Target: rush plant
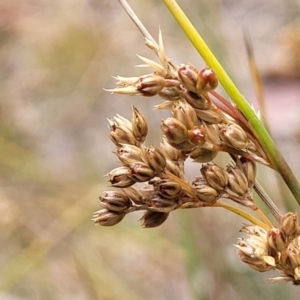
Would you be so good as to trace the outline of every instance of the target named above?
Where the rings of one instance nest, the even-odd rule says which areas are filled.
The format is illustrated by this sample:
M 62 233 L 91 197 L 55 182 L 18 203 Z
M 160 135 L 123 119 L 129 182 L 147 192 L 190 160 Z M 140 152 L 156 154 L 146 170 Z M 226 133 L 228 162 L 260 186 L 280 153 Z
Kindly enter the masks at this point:
M 254 269 L 260 272 L 276 269 L 281 273 L 281 277 L 271 278 L 270 282 L 289 281 L 300 285 L 300 229 L 297 212 L 281 213 L 274 203 L 256 180 L 256 165 L 262 164 L 278 171 L 299 203 L 299 185 L 289 167 L 278 151 L 271 138 L 253 109 L 244 98 L 174 0 L 164 0 L 164 2 L 205 61 L 206 67 L 199 69 L 191 64 L 176 64 L 166 55 L 161 30 L 157 42 L 152 37 L 125 1 L 120 1 L 126 11 L 136 24 L 146 39 L 146 46 L 156 53 L 158 62 L 139 56 L 144 66 L 150 68 L 151 72 L 139 77 L 116 77 L 117 87 L 107 90 L 111 93 L 144 97 L 160 97 L 163 101 L 154 108 L 169 110 L 171 116 L 161 121 L 161 140 L 159 146 L 148 145 L 146 141 L 148 130 L 148 122 L 138 108 L 133 105 L 131 119 L 118 115 L 108 120 L 109 136 L 115 147 L 115 153 L 121 164 L 107 174 L 112 189 L 104 192 L 100 198 L 101 209 L 95 212 L 93 220 L 97 225 L 110 226 L 118 223 L 130 212 L 144 210 L 141 225 L 148 228 L 158 226 L 165 222 L 172 211 L 179 209 L 190 208 L 221 207 L 239 215 L 250 223 L 243 226 L 240 231 L 246 234 L 247 238 L 240 238 L 235 245 L 240 259 Z M 189 158 L 200 165 L 200 171 L 192 183 L 187 180 L 185 174 L 185 161 Z M 274 216 L 274 220 L 270 220 L 259 208 L 252 197 L 253 191 L 257 192 Z M 231 163 L 226 166 L 217 165 L 214 161 L 219 152 L 226 152 L 231 158 Z M 229 101 L 220 95 L 216 90 L 219 83 L 223 86 L 228 95 Z M 238 208 L 222 201 L 224 199 L 240 204 Z M 250 208 L 255 214 L 246 213 L 244 207 Z

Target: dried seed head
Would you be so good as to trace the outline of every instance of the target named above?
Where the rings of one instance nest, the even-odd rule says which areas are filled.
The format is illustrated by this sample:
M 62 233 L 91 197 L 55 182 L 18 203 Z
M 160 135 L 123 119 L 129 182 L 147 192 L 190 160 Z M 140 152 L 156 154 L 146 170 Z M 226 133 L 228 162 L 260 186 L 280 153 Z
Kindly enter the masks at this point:
M 121 147 L 123 143 L 124 144 L 129 144 L 136 145 L 138 144 L 132 132 L 131 127 L 131 123 L 129 128 L 128 123 L 121 121 L 123 120 L 117 117 L 114 118 L 110 120 L 108 118 L 108 123 L 110 130 L 109 136 L 110 138 L 116 146 Z
M 252 257 L 247 255 L 241 251 L 239 251 L 239 255 L 241 260 L 242 261 L 255 270 L 261 272 L 265 272 L 274 269 L 276 265 L 275 260 L 272 256 L 263 256 L 260 258 Z M 239 246 L 237 245 L 233 245 L 237 247 Z
M 185 90 L 181 92 L 181 97 L 185 99 L 192 107 L 197 109 L 204 110 L 209 109 L 211 105 L 211 102 L 207 99 L 205 98 L 201 95 L 199 95 L 191 91 Z
M 152 211 L 168 213 L 176 209 L 178 205 L 177 203 L 177 199 L 166 199 L 160 196 L 155 196 L 157 197 L 153 198 L 150 200 L 148 209 Z
M 192 107 L 191 105 L 186 102 L 180 101 L 181 102 L 177 102 L 173 107 L 173 117 L 175 118 L 185 125 L 187 129 L 190 129 L 198 125 L 199 122 L 195 111 Z
M 195 111 L 199 119 L 200 119 L 211 124 L 218 124 L 222 122 L 223 121 L 223 117 L 216 112 L 211 110 L 207 110 L 195 109 Z
M 166 100 L 175 101 L 180 99 L 180 95 L 178 89 L 175 87 L 164 87 L 159 93 L 158 95 L 164 99 Z
M 145 203 L 143 195 L 141 191 L 133 186 L 131 186 L 127 188 L 123 188 L 122 190 L 126 196 L 130 198 L 135 204 L 140 205 L 144 204 Z
M 132 163 L 142 161 L 143 153 L 142 149 L 133 145 L 127 144 L 125 144 L 117 150 L 117 155 L 120 161 L 126 166 L 130 166 Z
M 109 179 L 110 182 L 113 187 L 125 188 L 130 186 L 136 182 L 137 181 L 133 180 L 131 176 L 131 172 L 129 168 L 124 166 L 122 166 L 112 170 L 112 171 L 108 173 Z
M 230 165 L 227 169 L 228 182 L 228 186 L 230 190 L 240 196 L 241 196 L 245 195 L 248 191 L 248 182 L 246 177 L 242 171 L 236 167 L 231 167 Z
M 103 195 L 99 198 L 100 200 L 100 205 L 110 211 L 121 212 L 122 212 L 128 209 L 131 205 L 131 203 L 128 197 L 123 192 L 117 191 L 107 191 L 103 193 Z
M 207 138 L 207 134 L 205 128 L 202 126 L 196 126 L 194 127 L 188 131 L 189 138 L 189 142 L 195 146 L 201 147 L 202 146 L 206 143 Z
M 197 88 L 196 88 L 198 73 L 198 71 L 194 66 L 190 65 L 182 65 L 178 70 L 178 77 L 183 86 L 188 90 L 193 92 L 196 93 L 197 93 Z
M 133 180 L 137 182 L 145 182 L 151 180 L 155 175 L 155 171 L 149 167 L 146 163 L 140 162 L 136 162 L 130 165 L 130 175 Z
M 183 123 L 178 120 L 174 118 L 169 117 L 161 122 L 161 127 L 162 131 L 166 138 L 168 142 L 176 143 L 180 143 L 186 140 L 188 136 L 188 132 L 186 127 Z
M 204 179 L 198 178 L 191 184 L 195 187 L 196 193 L 196 195 L 199 200 L 205 202 L 214 202 L 218 200 L 220 196 L 220 193 L 215 189 L 209 185 L 208 185 Z
M 220 129 L 220 134 L 223 141 L 226 145 L 234 148 L 241 149 L 246 149 L 248 144 L 248 139 L 247 135 L 243 129 L 239 125 L 235 124 L 230 124 L 225 126 Z
M 198 74 L 196 87 L 199 92 L 206 92 L 210 91 L 214 89 L 218 86 L 218 80 L 216 75 L 214 71 L 211 69 L 207 67 L 203 69 L 198 73 Z
M 280 223 L 280 227 L 281 229 L 287 237 L 292 237 L 296 234 L 298 226 L 299 226 L 298 221 L 298 214 L 296 213 L 289 212 L 282 216 Z
M 248 182 L 248 187 L 250 188 L 254 185 L 255 181 L 256 173 L 256 163 L 243 157 L 237 159 L 236 164 L 238 168 L 242 170 L 246 177 Z
M 144 96 L 153 96 L 161 92 L 165 85 L 165 79 L 161 76 L 160 76 L 152 74 L 140 77 L 136 84 L 136 88 L 138 92 Z
M 151 211 L 147 211 L 140 220 L 142 224 L 143 227 L 147 228 L 151 228 L 159 226 L 166 220 L 169 214 L 168 213 Z
M 204 177 L 208 184 L 209 185 L 218 191 L 223 191 L 225 190 L 228 184 L 228 179 L 226 171 L 222 168 L 218 166 L 215 164 L 208 164 L 202 166 L 201 171 L 202 176 Z
M 271 248 L 278 252 L 280 252 L 285 249 L 287 245 L 286 242 L 286 237 L 283 231 L 278 228 L 271 228 L 268 233 L 267 239 L 269 247 Z
M 178 198 L 181 194 L 182 193 L 182 189 L 181 185 L 177 183 L 167 179 L 162 179 L 164 180 L 160 180 L 156 183 L 156 187 L 159 193 L 163 198 L 170 199 L 174 199 Z
M 217 156 L 218 152 L 196 147 L 190 153 L 190 158 L 192 158 L 194 162 L 201 163 L 206 163 L 211 161 Z
M 115 225 L 121 221 L 124 218 L 125 214 L 120 212 L 111 211 L 107 209 L 104 208 L 94 213 L 93 218 L 92 220 L 97 224 L 104 226 L 111 226 Z
M 145 159 L 149 165 L 153 170 L 157 172 L 161 172 L 165 169 L 166 165 L 166 159 L 161 150 L 157 148 L 151 146 L 145 150 L 145 156 L 144 154 Z
M 136 107 L 132 106 L 132 131 L 135 138 L 138 142 L 142 143 L 145 141 L 148 131 L 148 127 L 147 122 L 145 118 L 139 111 Z

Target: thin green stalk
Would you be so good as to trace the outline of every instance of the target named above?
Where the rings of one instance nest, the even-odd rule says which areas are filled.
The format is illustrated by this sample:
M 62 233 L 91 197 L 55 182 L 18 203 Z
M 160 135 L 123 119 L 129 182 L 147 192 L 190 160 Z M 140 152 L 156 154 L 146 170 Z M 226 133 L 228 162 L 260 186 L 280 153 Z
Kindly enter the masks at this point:
M 266 154 L 271 164 L 280 174 L 286 183 L 299 205 L 300 205 L 300 187 L 296 178 L 291 169 L 282 156 L 276 147 L 272 139 L 252 108 L 237 88 L 231 79 L 221 65 L 187 17 L 178 5 L 175 0 L 163 0 L 165 4 L 182 29 L 195 47 L 206 63 L 210 67 L 215 71 L 221 84 L 229 96 L 232 100 L 246 117 L 252 129 L 255 136 L 260 143 Z

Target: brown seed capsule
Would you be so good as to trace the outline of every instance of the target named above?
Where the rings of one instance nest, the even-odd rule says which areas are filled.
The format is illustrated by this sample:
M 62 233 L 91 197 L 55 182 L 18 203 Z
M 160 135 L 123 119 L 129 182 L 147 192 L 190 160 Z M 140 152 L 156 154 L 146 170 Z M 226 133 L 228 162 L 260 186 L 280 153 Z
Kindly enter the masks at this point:
M 192 107 L 197 109 L 204 110 L 209 109 L 211 105 L 211 102 L 207 99 L 202 96 L 195 93 L 191 91 L 186 90 L 181 92 L 181 97 L 185 99 Z
M 176 103 L 173 108 L 173 117 L 175 118 L 185 125 L 187 129 L 191 129 L 198 125 L 199 122 L 195 111 L 192 107 L 191 105 L 186 102 L 181 101 L 177 103 Z
M 202 176 L 204 177 L 208 184 L 209 185 L 218 191 L 222 191 L 227 188 L 228 183 L 228 179 L 226 171 L 224 169 L 220 167 L 215 164 L 208 164 L 202 166 L 201 171 Z
M 194 67 L 191 65 L 184 65 L 178 69 L 178 77 L 182 84 L 187 90 L 197 93 L 197 89 L 196 87 L 198 74 L 198 70 Z
M 248 187 L 250 188 L 254 185 L 255 181 L 256 173 L 256 163 L 243 157 L 237 159 L 236 164 L 238 168 L 242 170 L 246 177 L 248 182 Z
M 207 135 L 207 140 L 211 142 L 211 143 L 215 145 L 219 145 L 220 143 L 220 137 L 218 125 L 214 124 L 211 124 L 203 123 L 203 125 L 206 131 Z
M 163 77 L 156 75 L 150 74 L 152 75 L 148 75 L 140 77 L 136 84 L 136 88 L 138 92 L 142 94 L 144 96 L 150 97 L 155 95 L 162 91 L 165 85 L 165 80 Z
M 140 220 L 142 224 L 143 227 L 147 228 L 151 228 L 159 226 L 166 220 L 169 214 L 167 213 L 161 212 L 147 211 Z
M 132 179 L 130 169 L 127 167 L 123 166 L 113 169 L 112 171 L 108 173 L 109 179 L 110 182 L 113 187 L 125 188 L 130 186 L 136 182 L 136 181 Z
M 214 71 L 211 69 L 207 67 L 203 69 L 198 73 L 196 87 L 199 92 L 207 92 L 215 89 L 218 85 L 218 80 L 216 75 Z
M 278 228 L 271 228 L 268 233 L 267 239 L 268 243 L 269 246 L 273 249 L 279 252 L 280 252 L 286 248 L 286 237 L 283 231 Z
M 207 134 L 205 128 L 202 126 L 196 126 L 194 127 L 188 131 L 189 138 L 189 142 L 195 146 L 196 146 L 200 147 L 204 145 L 207 139 Z
M 229 189 L 238 195 L 241 196 L 245 195 L 248 191 L 248 182 L 246 177 L 242 171 L 236 167 L 232 167 L 230 166 L 227 168 L 228 184 Z
M 230 124 L 225 126 L 220 129 L 220 134 L 223 141 L 226 145 L 234 148 L 241 149 L 246 149 L 248 144 L 248 139 L 247 135 L 243 129 L 239 125 L 235 124 Z
M 291 237 L 297 232 L 298 224 L 298 214 L 296 213 L 289 212 L 282 216 L 280 223 L 280 227 L 281 229 L 287 237 Z
M 123 188 L 122 190 L 126 196 L 130 198 L 135 204 L 140 205 L 144 204 L 145 203 L 143 195 L 141 191 L 133 186 L 131 186 L 127 188 Z
M 218 152 L 216 151 L 212 151 L 198 147 L 195 147 L 190 153 L 190 158 L 194 159 L 193 160 L 193 162 L 202 163 L 206 163 L 211 161 L 217 156 Z
M 142 161 L 143 153 L 143 151 L 138 147 L 133 145 L 127 144 L 125 144 L 117 150 L 117 155 L 120 161 L 126 166 L 130 166 L 132 163 Z
M 147 122 L 145 118 L 139 111 L 136 107 L 132 106 L 132 122 L 131 120 L 132 126 L 132 131 L 134 136 L 138 142 L 142 143 L 145 141 L 148 131 L 148 127 Z
M 176 209 L 178 205 L 177 204 L 176 199 L 166 199 L 160 196 L 156 196 L 156 197 L 151 199 L 149 205 L 149 210 L 154 211 L 168 213 Z
M 159 180 L 159 181 L 156 185 L 159 193 L 163 198 L 170 199 L 175 199 L 179 197 L 181 195 L 182 189 L 181 185 L 177 183 L 167 179 L 162 179 L 164 180 Z
M 198 178 L 191 184 L 194 186 L 197 193 L 196 195 L 199 200 L 205 202 L 214 202 L 218 200 L 220 196 L 219 192 L 215 189 L 207 184 L 205 180 L 202 178 Z
M 210 110 L 205 110 L 195 109 L 195 111 L 199 119 L 200 119 L 211 124 L 218 124 L 222 122 L 223 118 L 223 117 L 218 114 L 217 112 Z
M 93 218 L 92 220 L 97 224 L 104 226 L 111 226 L 115 225 L 121 221 L 124 218 L 125 214 L 120 212 L 110 211 L 104 208 L 94 213 Z
M 162 131 L 166 138 L 168 142 L 176 143 L 180 143 L 186 140 L 188 136 L 188 132 L 186 126 L 181 122 L 174 118 L 169 117 L 161 122 L 161 127 Z
M 131 205 L 131 203 L 128 197 L 123 193 L 119 191 L 107 191 L 103 193 L 103 195 L 98 199 L 100 199 L 100 203 L 102 207 L 107 209 L 110 211 L 122 212 L 129 208 Z
M 161 150 L 152 146 L 145 150 L 145 154 L 144 155 L 145 159 L 150 167 L 155 171 L 157 172 L 161 172 L 165 169 L 166 165 L 166 159 L 163 154 Z
M 180 95 L 178 89 L 174 87 L 166 87 L 161 90 L 161 91 L 158 95 L 164 99 L 166 100 L 175 101 L 180 99 Z
M 130 165 L 130 176 L 134 181 L 139 182 L 144 182 L 148 181 L 154 177 L 155 175 L 155 171 L 149 167 L 146 163 L 140 162 L 136 162 Z
M 137 145 L 137 142 L 131 130 L 125 123 L 121 122 L 115 117 L 116 118 L 109 120 L 108 118 L 108 124 L 111 131 L 110 130 L 109 136 L 115 145 L 119 147 L 123 144 L 128 144 Z

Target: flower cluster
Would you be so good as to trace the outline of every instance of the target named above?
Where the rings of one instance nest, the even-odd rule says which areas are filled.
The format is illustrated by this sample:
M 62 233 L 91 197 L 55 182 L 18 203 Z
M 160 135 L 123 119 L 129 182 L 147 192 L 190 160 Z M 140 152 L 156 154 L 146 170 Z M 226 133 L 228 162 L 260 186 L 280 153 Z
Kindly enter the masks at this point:
M 293 213 L 287 213 L 282 218 L 279 227 L 273 227 L 268 230 L 252 225 L 245 226 L 240 230 L 250 236 L 246 239 L 240 239 L 235 246 L 239 251 L 240 259 L 254 269 L 260 272 L 264 272 L 275 269 L 279 270 L 284 276 L 269 279 L 270 282 L 287 281 L 292 281 L 295 285 L 300 285 L 300 227 L 298 223 L 298 215 Z
M 103 192 L 100 198 L 101 209 L 94 213 L 94 222 L 99 225 L 110 226 L 117 224 L 129 213 L 140 210 L 145 211 L 141 219 L 142 226 L 149 228 L 159 226 L 166 220 L 171 212 L 180 208 L 215 207 L 224 207 L 242 216 L 255 225 L 244 226 L 241 231 L 249 235 L 248 239 L 240 239 L 236 246 L 241 260 L 256 270 L 263 272 L 275 268 L 285 273 L 283 279 L 292 281 L 297 284 L 300 282 L 300 235 L 297 215 L 290 213 L 282 217 L 279 212 L 275 213 L 274 205 L 268 206 L 281 225 L 277 228 L 271 223 L 255 204 L 252 197 L 253 186 L 257 191 L 256 174 L 256 163 L 270 165 L 262 148 L 256 139 L 246 118 L 231 102 L 225 99 L 214 90 L 218 85 L 218 80 L 214 71 L 206 66 L 200 70 L 190 64 L 175 65 L 165 54 L 161 33 L 160 32 L 158 45 L 146 38 L 146 45 L 156 53 L 160 63 L 138 56 L 144 62 L 144 66 L 152 68 L 152 73 L 137 77 L 117 77 L 117 87 L 108 91 L 118 94 L 137 95 L 147 97 L 158 96 L 164 100 L 156 108 L 169 110 L 171 116 L 161 121 L 161 130 L 162 134 L 159 146 L 147 145 L 148 124 L 144 116 L 136 107 L 132 106 L 132 116 L 130 120 L 118 115 L 108 120 L 109 136 L 116 148 L 115 154 L 121 165 L 107 174 L 112 190 Z M 192 182 L 187 181 L 184 168 L 185 162 L 188 158 L 201 165 L 199 173 Z M 230 200 L 255 211 L 264 221 L 258 220 L 245 212 L 222 202 L 220 198 Z M 233 162 L 225 168 L 212 162 L 220 151 L 228 153 Z

